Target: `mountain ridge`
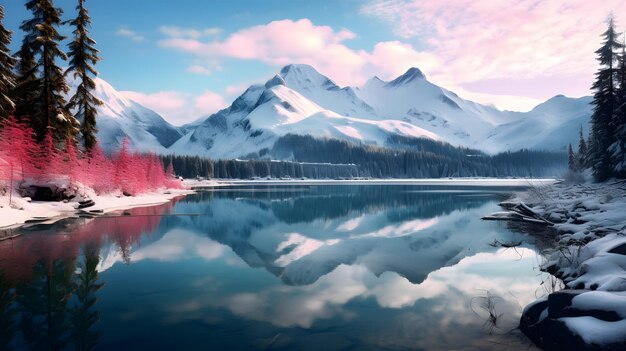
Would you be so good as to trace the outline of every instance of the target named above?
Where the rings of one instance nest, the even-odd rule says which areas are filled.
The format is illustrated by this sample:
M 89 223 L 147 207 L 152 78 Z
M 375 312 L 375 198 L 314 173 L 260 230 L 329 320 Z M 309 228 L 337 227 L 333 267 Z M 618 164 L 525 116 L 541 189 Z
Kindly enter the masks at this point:
M 374 76 L 361 87 L 341 87 L 309 65 L 292 64 L 284 67 L 275 75 L 264 83 L 251 85 L 227 107 L 211 115 L 180 127 L 172 126 L 156 113 L 121 95 L 103 80 L 98 79 L 96 92 L 105 102 L 98 120 L 98 127 L 104 119 L 106 127 L 98 135 L 102 145 L 113 145 L 126 135 L 138 150 L 204 156 L 212 158 L 239 158 L 269 149 L 277 139 L 287 134 L 311 135 L 317 138 L 334 138 L 352 142 L 387 147 L 386 141 L 392 136 L 415 138 L 428 138 L 492 153 L 527 148 L 564 151 L 567 144 L 578 142 L 578 128 L 588 129 L 588 122 L 591 115 L 590 97 L 574 98 L 556 95 L 527 112 L 502 111 L 493 106 L 480 104 L 460 97 L 455 93 L 428 81 L 422 71 L 414 66 L 393 80 L 384 81 Z

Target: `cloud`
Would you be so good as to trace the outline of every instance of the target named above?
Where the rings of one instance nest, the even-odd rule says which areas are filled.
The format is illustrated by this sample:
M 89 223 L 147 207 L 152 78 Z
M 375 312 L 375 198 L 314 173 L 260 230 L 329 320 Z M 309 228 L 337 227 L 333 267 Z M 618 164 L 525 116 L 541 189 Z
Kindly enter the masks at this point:
M 345 29 L 335 30 L 331 27 L 315 25 L 309 19 L 301 19 L 296 21 L 288 20 L 275 21 L 265 24 L 242 29 L 221 40 L 200 40 L 199 31 L 168 31 L 168 37 L 158 42 L 160 46 L 191 54 L 211 66 L 218 65 L 220 59 L 233 59 L 256 60 L 278 67 L 291 63 L 304 63 L 309 64 L 341 85 L 361 85 L 368 79 L 375 75 L 383 79 L 392 79 L 403 73 L 410 67 L 418 67 L 437 83 L 453 89 L 464 96 L 474 98 L 483 103 L 494 103 L 499 107 L 520 110 L 527 110 L 535 106 L 540 100 L 536 98 L 516 98 L 514 92 L 503 96 L 490 94 L 493 90 L 482 91 L 479 87 L 477 93 L 473 87 L 463 86 L 464 81 L 455 80 L 463 75 L 451 70 L 449 75 L 444 68 L 445 64 L 436 53 L 428 51 L 419 51 L 410 44 L 395 40 L 376 43 L 370 51 L 352 49 L 344 43 L 356 37 L 356 34 Z M 226 94 L 231 96 L 242 92 L 248 87 L 240 84 L 227 87 Z M 209 69 L 204 66 L 191 66 L 188 71 L 199 74 L 209 74 Z
M 175 125 L 180 125 L 194 121 L 201 117 L 209 115 L 227 106 L 226 102 L 220 94 L 210 91 L 205 91 L 201 94 L 197 95 L 175 91 L 164 91 L 153 93 L 146 93 L 131 91 L 122 91 L 121 94 L 127 98 L 135 101 L 142 105 L 151 109 L 163 116 L 166 120 Z
M 133 41 L 136 42 L 141 42 L 145 40 L 145 37 L 126 27 L 121 27 L 116 31 L 116 35 L 129 38 Z
M 198 39 L 203 37 L 220 35 L 223 29 L 215 27 L 201 29 L 199 30 L 191 28 L 186 28 L 174 26 L 159 26 L 159 31 L 163 34 L 169 37 L 176 38 L 187 38 Z
M 224 99 L 221 95 L 211 91 L 206 91 L 194 98 L 194 109 L 199 112 L 199 116 L 205 116 L 224 108 L 227 104 Z
M 571 95 L 587 94 L 597 66 L 594 52 L 600 44 L 600 35 L 606 28 L 607 15 L 612 11 L 619 13 L 626 11 L 626 2 L 618 0 L 595 2 L 580 0 L 504 0 L 495 2 L 487 0 L 447 0 L 426 2 L 415 0 L 374 0 L 362 7 L 361 12 L 389 24 L 395 33 L 404 39 L 415 38 L 428 46 L 428 51 L 440 60 L 440 66 L 429 72 L 437 82 L 449 85 L 464 85 L 469 90 L 484 93 L 497 94 L 500 87 L 508 88 L 504 94 L 546 98 L 559 92 Z M 541 94 L 529 93 L 530 85 L 543 90 Z M 494 79 L 502 79 L 500 84 L 492 84 Z M 550 85 L 550 89 L 545 89 L 545 83 Z
M 225 90 L 226 95 L 231 96 L 237 96 L 242 94 L 251 84 L 252 83 L 242 83 L 244 84 L 240 84 L 228 85 Z
M 243 29 L 231 34 L 223 40 L 204 41 L 192 36 L 170 36 L 158 42 L 161 46 L 192 54 L 206 60 L 211 60 L 229 58 L 260 61 L 278 67 L 292 63 L 303 63 L 312 65 L 322 73 L 331 77 L 341 85 L 357 85 L 362 83 L 372 75 L 377 74 L 384 78 L 391 78 L 412 66 L 429 67 L 435 65 L 436 58 L 430 54 L 416 51 L 411 45 L 397 42 L 388 42 L 378 43 L 372 51 L 354 50 L 345 45 L 344 42 L 355 38 L 357 34 L 345 29 L 335 30 L 328 26 L 315 25 L 308 18 L 295 21 L 287 20 L 276 21 Z M 395 64 L 390 66 L 388 60 L 394 60 Z
M 208 68 L 201 65 L 192 65 L 187 68 L 187 71 L 191 73 L 203 75 L 211 75 L 212 71 Z

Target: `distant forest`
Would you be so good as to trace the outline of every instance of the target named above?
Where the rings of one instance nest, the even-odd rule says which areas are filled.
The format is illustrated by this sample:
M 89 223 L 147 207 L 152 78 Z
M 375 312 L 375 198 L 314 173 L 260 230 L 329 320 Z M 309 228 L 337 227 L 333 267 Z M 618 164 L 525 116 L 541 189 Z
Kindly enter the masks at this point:
M 231 160 L 213 160 L 196 156 L 183 156 L 171 155 L 161 156 L 164 164 L 173 166 L 175 174 L 187 178 L 251 179 L 256 177 L 329 179 L 367 177 L 376 178 L 430 178 L 453 177 L 536 177 L 561 175 L 567 167 L 567 155 L 563 153 L 527 150 L 500 153 L 492 156 L 477 150 L 453 146 L 449 144 L 421 138 L 394 137 L 387 140 L 388 148 L 362 144 L 358 144 L 336 139 L 317 139 L 313 137 L 289 134 L 278 139 L 272 149 L 264 149 L 243 159 Z

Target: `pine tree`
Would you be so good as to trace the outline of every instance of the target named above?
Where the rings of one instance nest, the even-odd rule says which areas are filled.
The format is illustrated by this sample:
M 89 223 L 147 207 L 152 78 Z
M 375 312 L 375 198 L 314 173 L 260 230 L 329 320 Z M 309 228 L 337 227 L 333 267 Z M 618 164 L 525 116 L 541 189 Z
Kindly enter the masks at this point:
M 617 41 L 618 34 L 615 30 L 615 26 L 613 18 L 609 18 L 608 28 L 603 34 L 604 42 L 601 48 L 596 51 L 601 68 L 596 74 L 596 80 L 591 88 L 594 90 L 594 112 L 591 119 L 591 131 L 593 142 L 590 162 L 593 170 L 594 177 L 599 181 L 603 181 L 612 176 L 612 160 L 609 149 L 615 140 L 614 132 L 610 127 L 612 118 L 617 106 L 615 80 L 617 71 L 614 67 L 616 58 L 615 51 L 622 47 Z
M 73 72 L 73 77 L 79 81 L 75 94 L 71 97 L 67 106 L 67 110 L 76 110 L 74 115 L 77 120 L 82 121 L 81 128 L 81 133 L 86 151 L 92 149 L 96 142 L 96 126 L 97 106 L 102 105 L 102 101 L 93 95 L 92 92 L 95 88 L 95 84 L 90 75 L 97 76 L 97 72 L 93 66 L 101 59 L 98 55 L 99 51 L 93 46 L 97 43 L 87 35 L 91 22 L 88 12 L 84 6 L 84 0 L 79 0 L 77 8 L 78 14 L 76 18 L 68 23 L 74 27 L 74 39 L 69 45 L 69 66 L 66 73 Z
M 97 244 L 89 243 L 84 247 L 85 255 L 85 260 L 82 264 L 81 270 L 75 280 L 73 292 L 75 296 L 76 304 L 70 310 L 70 319 L 73 325 L 71 334 L 75 344 L 75 350 L 92 350 L 96 348 L 100 338 L 100 333 L 95 328 L 97 323 L 100 318 L 100 313 L 96 308 L 97 300 L 97 293 L 105 284 L 99 281 L 98 272 L 97 268 L 99 261 L 98 249 Z
M 578 169 L 577 164 L 576 158 L 573 152 L 572 144 L 570 142 L 568 149 L 568 169 L 571 171 L 575 171 Z
M 64 39 L 56 29 L 61 23 L 60 16 L 63 10 L 53 7 L 53 0 L 28 0 L 25 7 L 33 13 L 33 18 L 23 22 L 20 28 L 26 33 L 25 40 L 39 59 L 37 63 L 37 69 L 41 73 L 39 93 L 35 116 L 31 116 L 32 121 L 39 139 L 43 140 L 48 128 L 52 128 L 52 132 L 56 142 L 63 142 L 67 137 L 74 138 L 78 130 L 79 124 L 76 120 L 66 109 L 66 104 L 63 94 L 70 91 L 65 81 L 62 69 L 57 64 L 57 60 L 66 60 L 67 56 L 59 48 L 59 42 Z
M 588 168 L 587 167 L 587 162 L 586 158 L 587 158 L 588 149 L 587 144 L 584 137 L 583 132 L 582 126 L 581 125 L 579 132 L 578 158 L 578 162 L 580 169 Z
M 18 59 L 16 69 L 17 73 L 16 84 L 13 94 L 16 105 L 14 115 L 21 120 L 28 119 L 31 128 L 35 128 L 36 121 L 40 119 L 40 116 L 37 116 L 37 112 L 41 110 L 37 108 L 39 90 L 40 92 L 40 81 L 37 76 L 37 66 L 33 51 L 25 37 L 20 48 L 16 55 Z
M 15 103 L 13 95 L 15 84 L 15 75 L 13 71 L 16 61 L 14 57 L 9 52 L 8 45 L 10 44 L 12 32 L 5 29 L 2 23 L 4 16 L 4 7 L 0 5 L 0 119 L 7 118 L 15 109 Z
M 610 125 L 615 134 L 615 140 L 610 149 L 614 175 L 621 177 L 626 176 L 626 47 L 622 45 L 622 52 L 619 56 L 619 68 L 618 70 L 619 86 L 616 93 L 617 106 Z

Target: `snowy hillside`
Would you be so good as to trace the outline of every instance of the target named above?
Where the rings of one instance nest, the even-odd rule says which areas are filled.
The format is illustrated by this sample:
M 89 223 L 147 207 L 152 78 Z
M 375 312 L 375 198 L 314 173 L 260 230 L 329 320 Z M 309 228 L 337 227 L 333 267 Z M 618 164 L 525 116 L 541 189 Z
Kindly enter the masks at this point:
M 278 137 L 289 133 L 341 139 L 354 142 L 384 146 L 389 135 L 430 138 L 458 145 L 481 149 L 492 153 L 523 148 L 537 148 L 563 151 L 569 142 L 576 143 L 579 125 L 586 128 L 591 111 L 587 98 L 575 99 L 557 96 L 527 113 L 504 111 L 463 99 L 454 93 L 429 82 L 419 69 L 412 68 L 394 80 L 386 82 L 374 76 L 362 88 L 340 87 L 308 65 L 288 65 L 264 85 L 253 85 L 227 108 L 207 118 L 201 123 L 195 123 L 185 128 L 186 135 L 175 143 L 169 150 L 179 154 L 196 154 L 219 158 L 241 157 L 271 147 Z
M 492 107 L 480 105 L 463 99 L 451 92 L 437 86 L 428 81 L 420 70 L 412 67 L 403 75 L 389 82 L 385 82 L 375 77 L 371 79 L 361 88 L 357 90 L 357 95 L 370 104 L 375 109 L 377 116 L 402 120 L 435 133 L 451 144 L 475 147 L 496 125 L 513 120 L 509 113 L 502 112 Z
M 501 111 L 492 106 L 482 105 L 462 98 L 450 91 L 431 83 L 419 69 L 413 68 L 390 82 L 374 77 L 360 88 L 340 87 L 309 65 L 288 65 L 263 85 L 252 85 L 227 108 L 207 117 L 181 127 L 172 126 L 156 113 L 121 95 L 103 80 L 97 79 L 96 95 L 106 103 L 100 108 L 98 122 L 98 138 L 105 149 L 113 149 L 123 137 L 128 137 L 134 147 L 143 151 L 207 156 L 213 158 L 237 158 L 271 148 L 280 137 L 289 134 L 310 135 L 317 138 L 333 138 L 370 145 L 387 146 L 389 136 L 432 139 L 483 150 L 490 153 L 527 148 L 564 151 L 568 143 L 577 144 L 580 125 L 587 131 L 589 118 L 592 112 L 588 97 L 575 99 L 562 96 L 556 96 L 526 113 Z
M 518 113 L 519 117 L 516 121 L 498 126 L 489 134 L 486 140 L 479 144 L 481 149 L 493 152 L 504 150 L 515 150 L 525 148 L 565 151 L 568 144 L 572 143 L 575 147 L 578 142 L 578 133 L 582 125 L 584 135 L 588 135 L 589 129 L 589 120 L 592 113 L 591 96 L 574 99 L 558 95 L 539 105 L 527 113 Z
M 408 122 L 396 119 L 384 119 L 376 115 L 370 106 L 358 98 L 351 88 L 341 88 L 309 66 L 301 65 L 290 65 L 262 86 L 258 85 L 252 86 L 229 107 L 208 118 L 169 148 L 177 154 L 196 154 L 219 158 L 235 158 L 247 155 L 265 148 L 271 148 L 278 137 L 288 134 L 309 135 L 320 138 L 336 138 L 366 144 L 384 145 L 388 136 L 395 135 L 418 138 L 422 137 L 440 140 L 438 135 Z M 335 111 L 344 111 L 344 115 Z
M 132 100 L 125 98 L 108 83 L 100 78 L 95 78 L 96 87 L 94 95 L 105 103 L 98 108 L 97 126 L 98 130 L 97 138 L 104 151 L 112 151 L 118 148 L 123 138 L 128 138 L 132 149 L 148 152 L 167 153 L 167 148 L 182 136 L 179 129 L 166 122 L 160 115 Z M 68 76 L 70 88 L 69 96 L 73 95 L 77 83 Z

